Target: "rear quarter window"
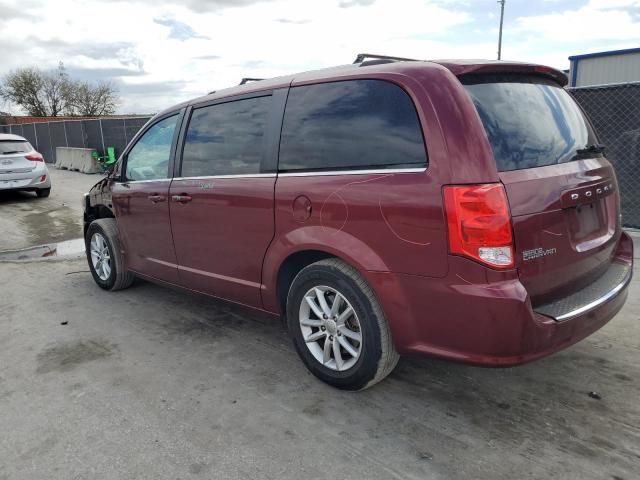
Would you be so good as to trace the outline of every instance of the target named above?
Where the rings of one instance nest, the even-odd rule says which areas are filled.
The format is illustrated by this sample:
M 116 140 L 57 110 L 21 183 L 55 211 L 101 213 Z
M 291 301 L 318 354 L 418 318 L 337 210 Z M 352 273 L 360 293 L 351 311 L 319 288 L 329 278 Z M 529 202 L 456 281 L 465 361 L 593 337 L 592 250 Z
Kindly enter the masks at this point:
M 427 157 L 422 131 L 416 110 L 409 95 L 397 85 L 381 80 L 354 80 L 295 87 L 290 90 L 284 117 L 279 160 L 279 170 L 285 172 L 354 169 L 365 169 L 427 167 Z
M 532 168 L 562 163 L 600 154 L 586 154 L 579 152 L 586 147 L 598 143 L 595 135 L 581 110 L 568 92 L 555 83 L 540 77 L 513 75 L 489 76 L 482 75 L 462 79 L 464 86 L 474 103 L 483 124 L 493 151 L 498 171 L 506 171 Z

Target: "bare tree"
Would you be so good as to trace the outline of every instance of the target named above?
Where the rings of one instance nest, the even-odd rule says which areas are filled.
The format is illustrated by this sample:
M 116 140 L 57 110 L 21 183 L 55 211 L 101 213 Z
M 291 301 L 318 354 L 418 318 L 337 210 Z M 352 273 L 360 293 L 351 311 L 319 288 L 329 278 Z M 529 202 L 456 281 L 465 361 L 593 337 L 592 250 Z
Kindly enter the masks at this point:
M 2 86 L 0 86 L 0 97 L 7 101 L 17 105 L 24 109 L 29 115 L 38 116 L 46 116 L 49 114 L 44 100 L 43 87 L 44 81 L 42 72 L 34 68 L 24 68 L 9 73 L 5 78 Z
M 0 87 L 0 98 L 20 107 L 30 115 L 37 116 L 57 116 L 64 113 L 72 115 L 92 116 L 114 114 L 118 101 L 117 92 L 110 82 L 100 82 L 94 85 L 84 82 L 71 80 L 65 70 L 64 65 L 60 62 L 58 69 L 52 72 L 43 72 L 35 68 L 22 68 L 8 74 Z
M 72 85 L 68 100 L 68 108 L 72 115 L 91 116 L 109 115 L 115 113 L 118 101 L 117 92 L 113 85 L 109 82 L 102 82 L 92 85 L 87 82 L 75 82 Z
M 70 93 L 73 89 L 72 83 L 69 79 L 62 62 L 60 62 L 57 71 L 43 74 L 42 93 L 50 116 L 57 116 L 67 110 L 68 106 Z

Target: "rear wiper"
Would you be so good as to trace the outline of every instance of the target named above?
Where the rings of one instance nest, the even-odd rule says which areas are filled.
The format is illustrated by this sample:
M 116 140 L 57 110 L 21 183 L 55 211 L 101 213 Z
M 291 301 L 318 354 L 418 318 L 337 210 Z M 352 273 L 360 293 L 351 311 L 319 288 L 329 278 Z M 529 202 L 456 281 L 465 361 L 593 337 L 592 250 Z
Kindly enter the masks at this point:
M 22 151 L 5 151 L 7 152 L 2 152 L 2 154 L 8 154 L 23 153 Z
M 605 151 L 605 145 L 601 144 L 590 144 L 585 146 L 585 147 L 581 149 L 577 149 L 576 152 L 577 154 L 598 153 L 604 153 Z

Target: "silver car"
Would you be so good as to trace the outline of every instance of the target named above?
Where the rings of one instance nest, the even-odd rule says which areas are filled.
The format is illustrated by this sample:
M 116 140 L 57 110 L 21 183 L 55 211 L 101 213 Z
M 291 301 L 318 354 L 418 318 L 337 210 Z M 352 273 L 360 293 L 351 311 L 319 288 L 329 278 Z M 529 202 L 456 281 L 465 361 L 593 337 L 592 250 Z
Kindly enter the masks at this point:
M 9 190 L 35 191 L 38 197 L 48 197 L 51 189 L 51 182 L 49 172 L 42 155 L 36 151 L 26 139 L 17 135 L 0 133 L 0 191 Z

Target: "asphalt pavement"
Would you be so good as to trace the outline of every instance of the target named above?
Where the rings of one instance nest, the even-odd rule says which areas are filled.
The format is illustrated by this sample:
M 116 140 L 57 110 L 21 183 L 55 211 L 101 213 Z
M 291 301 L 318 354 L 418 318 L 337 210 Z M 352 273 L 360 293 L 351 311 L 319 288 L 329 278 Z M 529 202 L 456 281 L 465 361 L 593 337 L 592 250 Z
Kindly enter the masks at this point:
M 101 291 L 93 282 L 84 259 L 58 257 L 36 261 L 0 262 L 0 480 L 49 479 L 393 479 L 639 479 L 640 475 L 640 278 L 637 271 L 625 309 L 599 332 L 567 350 L 523 367 L 490 370 L 430 359 L 402 359 L 393 374 L 372 389 L 357 393 L 342 392 L 317 381 L 301 364 L 279 320 L 214 300 L 140 281 L 128 290 L 112 293 Z M 21 195 L 0 197 L 0 250 L 77 237 L 81 230 L 79 197 L 98 177 L 54 170 L 52 196 L 46 200 Z

